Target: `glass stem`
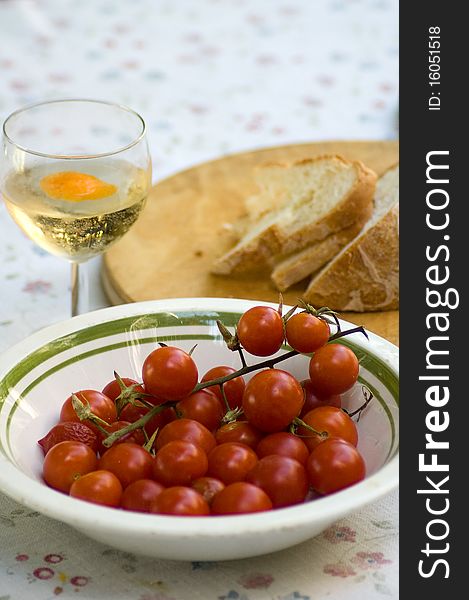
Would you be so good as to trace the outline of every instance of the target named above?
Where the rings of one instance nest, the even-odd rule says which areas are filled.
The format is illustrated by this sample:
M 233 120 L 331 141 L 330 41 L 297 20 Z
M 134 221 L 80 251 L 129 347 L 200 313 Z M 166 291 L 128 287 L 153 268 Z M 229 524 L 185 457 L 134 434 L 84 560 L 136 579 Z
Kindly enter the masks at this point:
M 72 261 L 71 266 L 71 309 L 72 317 L 82 314 L 89 311 L 89 281 L 88 266 L 86 262 L 80 264 Z

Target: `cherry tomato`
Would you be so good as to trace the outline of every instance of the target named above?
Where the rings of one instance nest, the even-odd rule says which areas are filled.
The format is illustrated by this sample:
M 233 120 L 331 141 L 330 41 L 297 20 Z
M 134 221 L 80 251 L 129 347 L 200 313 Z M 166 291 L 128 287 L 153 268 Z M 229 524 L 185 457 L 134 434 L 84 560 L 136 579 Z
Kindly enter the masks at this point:
M 121 500 L 121 507 L 126 510 L 142 512 L 150 512 L 150 508 L 153 502 L 161 492 L 165 489 L 164 486 L 157 482 L 150 479 L 140 479 L 128 485 L 123 492 Z
M 244 480 L 247 474 L 258 461 L 257 455 L 251 448 L 243 444 L 233 443 L 224 443 L 214 448 L 208 455 L 208 469 L 207 474 L 212 477 L 219 479 L 226 485 L 230 484 L 234 482 Z
M 210 506 L 216 494 L 218 494 L 225 486 L 223 482 L 218 479 L 210 477 L 201 477 L 192 481 L 192 486 L 197 492 L 201 494 Z
M 153 458 L 149 452 L 142 447 L 134 443 L 125 442 L 111 447 L 101 457 L 99 461 L 99 468 L 110 471 L 115 474 L 124 488 L 134 481 L 141 479 L 150 479 L 152 474 Z
M 255 450 L 258 444 L 263 437 L 263 433 L 261 432 L 248 422 L 244 421 L 235 421 L 221 426 L 215 433 L 215 438 L 218 444 L 232 442 L 245 444 Z
M 245 382 L 243 376 L 239 376 L 232 379 L 223 384 L 223 389 L 230 409 L 234 409 L 242 406 L 242 399 L 245 387 Z M 201 382 L 205 382 L 224 377 L 236 372 L 236 369 L 228 366 L 218 366 L 209 370 L 202 378 Z M 212 392 L 216 394 L 219 399 L 223 402 L 223 397 L 219 386 L 216 385 L 209 388 Z
M 70 489 L 70 496 L 93 503 L 112 507 L 116 507 L 120 506 L 122 491 L 122 486 L 118 478 L 112 472 L 104 470 L 97 470 L 84 475 L 76 480 L 72 485 Z
M 238 322 L 237 331 L 238 339 L 245 350 L 251 354 L 258 356 L 268 356 L 276 353 L 280 348 L 284 340 L 284 329 L 283 320 L 278 311 L 273 308 L 264 306 L 258 306 L 250 309 L 243 314 Z
M 327 343 L 330 335 L 330 329 L 328 324 L 324 320 L 306 312 L 302 312 L 294 315 L 288 319 L 285 329 L 286 333 L 286 338 L 289 345 L 295 350 L 302 353 L 309 353 L 314 352 Z
M 310 361 L 309 368 L 309 373 L 312 384 L 311 385 L 314 392 L 320 396 L 329 396 L 343 393 L 352 387 L 357 380 L 359 371 L 359 363 L 357 358 L 353 351 L 344 345 L 334 343 L 325 345 L 315 352 Z
M 216 445 L 215 438 L 209 430 L 199 422 L 193 420 L 181 418 L 171 422 L 164 426 L 159 433 L 156 440 L 156 447 L 159 451 L 166 443 L 176 440 L 183 440 L 195 444 L 204 450 L 208 454 Z
M 113 444 L 113 446 L 126 442 L 131 442 L 142 446 L 145 442 L 145 438 L 142 429 L 137 429 L 126 434 L 116 440 Z M 108 433 L 109 435 L 126 427 L 131 424 L 127 421 L 119 420 L 104 428 Z M 98 450 L 100 455 L 102 455 L 109 449 L 103 445 L 103 442 L 106 437 L 102 432 L 99 432 L 98 441 Z
M 142 374 L 145 390 L 152 395 L 164 400 L 179 400 L 190 394 L 197 383 L 198 377 L 198 371 L 195 363 L 191 356 L 181 349 L 169 346 L 158 348 L 149 354 L 144 362 Z
M 89 427 L 83 423 L 71 421 L 72 422 L 61 422 L 56 425 L 40 440 L 38 442 L 45 454 L 55 445 L 62 441 L 79 441 L 87 445 L 95 452 L 98 450 L 98 439 L 96 433 Z
M 338 408 L 330 406 L 323 406 L 314 409 L 305 415 L 302 420 L 320 433 L 326 432 L 329 437 L 334 437 L 342 439 L 356 446 L 358 442 L 358 431 L 355 423 L 345 412 Z M 326 438 L 320 437 L 301 425 L 297 433 L 302 436 L 303 440 L 310 452 L 318 445 L 324 442 Z
M 256 449 L 259 458 L 263 458 L 270 455 L 276 455 L 288 457 L 296 460 L 304 465 L 309 455 L 309 451 L 304 441 L 294 434 L 287 432 L 276 432 L 278 433 L 269 434 L 261 440 Z
M 316 394 L 313 390 L 313 385 L 310 379 L 306 379 L 300 382 L 304 390 L 305 400 L 302 410 L 300 414 L 300 418 L 308 412 L 313 409 L 323 405 L 334 406 L 340 409 L 342 404 L 340 395 L 333 395 L 321 397 Z
M 182 486 L 176 486 L 165 489 L 161 492 L 151 505 L 150 512 L 155 513 L 184 516 L 202 516 L 209 515 L 210 511 L 208 504 L 205 500 L 198 492 L 191 488 Z
M 136 421 L 150 410 L 137 400 L 135 404 L 129 403 L 124 406 L 120 414 L 119 419 L 122 421 L 126 421 L 132 423 Z
M 78 398 L 85 406 L 89 404 L 92 413 L 106 422 L 110 424 L 117 420 L 117 413 L 115 405 L 113 401 L 99 391 L 91 390 L 83 390 L 75 393 Z M 71 421 L 80 422 L 72 404 L 72 397 L 70 396 L 65 402 L 62 407 L 60 415 L 60 421 Z M 84 420 L 83 423 L 90 427 L 93 431 L 98 432 L 97 428 L 88 420 Z
M 216 395 L 210 391 L 202 389 L 179 401 L 175 408 L 180 416 L 200 422 L 211 431 L 216 429 L 219 425 L 225 413 L 222 404 Z
M 353 445 L 343 440 L 334 438 L 330 438 L 316 447 L 311 453 L 306 464 L 306 467 L 310 482 L 314 490 L 322 495 L 332 493 L 354 484 L 364 479 L 366 470 L 365 464 L 363 458 Z
M 243 398 L 243 411 L 248 421 L 263 432 L 274 432 L 283 430 L 300 414 L 304 399 L 303 389 L 298 381 L 290 374 L 285 371 L 277 369 L 268 369 L 259 372 L 248 382 Z
M 157 453 L 153 465 L 153 477 L 166 486 L 190 485 L 191 481 L 205 475 L 208 467 L 208 462 L 206 453 L 199 447 L 189 442 L 181 440 L 175 440 L 164 445 Z
M 96 469 L 98 461 L 96 455 L 90 447 L 82 442 L 70 441 L 62 441 L 51 448 L 45 457 L 43 465 L 43 477 L 46 483 L 51 487 L 57 490 L 68 493 L 73 482 L 80 477 Z
M 212 503 L 212 513 L 216 515 L 229 514 L 238 514 L 264 511 L 272 509 L 272 503 L 269 497 L 261 488 L 246 482 L 235 482 L 226 487 L 216 495 Z
M 113 379 L 102 389 L 102 393 L 108 397 L 115 402 L 120 395 L 122 391 L 118 382 L 117 379 Z M 143 386 L 136 381 L 130 378 L 123 377 L 122 380 L 126 387 L 132 387 L 133 391 L 137 393 L 144 394 L 145 392 Z
M 283 456 L 275 455 L 271 455 L 263 458 L 253 467 L 246 477 L 246 481 L 259 487 L 265 491 L 271 500 L 275 508 L 301 503 L 305 500 L 309 487 L 308 477 L 304 466 L 294 459 Z

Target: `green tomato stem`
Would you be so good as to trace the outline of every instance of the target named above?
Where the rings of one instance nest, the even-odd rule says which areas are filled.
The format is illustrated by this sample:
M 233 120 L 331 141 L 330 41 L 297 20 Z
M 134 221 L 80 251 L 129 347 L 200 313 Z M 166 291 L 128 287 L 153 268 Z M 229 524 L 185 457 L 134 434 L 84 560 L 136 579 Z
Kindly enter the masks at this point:
M 230 407 L 228 402 L 224 388 L 224 384 L 221 384 L 219 387 L 225 407 L 226 411 L 228 412 L 230 411 Z
M 193 393 L 202 389 L 216 385 L 221 385 L 235 378 L 260 369 L 273 367 L 276 364 L 299 354 L 299 352 L 293 350 L 279 357 L 241 368 L 237 371 L 228 375 L 204 382 L 198 383 L 191 393 Z
M 306 423 L 301 419 L 297 417 L 293 420 L 292 425 L 295 430 L 293 433 L 296 435 L 298 435 L 296 432 L 296 428 L 301 426 L 302 427 L 312 432 L 312 434 L 316 435 L 324 439 L 326 439 L 329 435 L 326 431 L 320 432 L 311 426 Z M 301 436 L 301 435 L 297 437 L 312 437 L 311 435 L 307 436 Z
M 370 338 L 369 337 L 365 330 L 363 326 L 359 326 L 345 331 L 339 331 L 332 335 L 330 337 L 328 341 L 329 342 L 333 341 L 342 337 L 344 337 L 353 333 L 361 333 L 368 339 Z
M 271 359 L 249 366 L 244 366 L 240 369 L 228 375 L 204 382 L 198 383 L 194 388 L 191 393 L 193 393 L 202 389 L 216 385 L 222 386 L 221 385 L 237 377 L 265 368 L 272 368 L 277 364 L 300 354 L 297 350 L 292 350 L 278 357 Z M 328 342 L 330 342 L 345 336 L 358 332 L 364 334 L 368 340 L 368 335 L 362 326 L 358 327 L 355 327 L 345 331 L 340 331 L 330 336 Z
M 146 424 L 149 421 L 155 416 L 169 407 L 175 406 L 176 402 L 166 402 L 166 403 L 155 406 L 139 419 L 125 427 L 115 432 L 110 435 L 102 442 L 105 447 L 110 447 L 116 440 L 129 433 L 137 429 L 143 428 Z
M 357 423 L 360 419 L 361 415 L 363 411 L 368 405 L 374 397 L 373 393 L 366 387 L 362 385 L 362 392 L 365 399 L 363 403 L 355 411 L 350 412 L 345 409 L 341 409 L 350 417 L 352 417 L 358 414 Z
M 247 366 L 240 348 L 240 354 L 243 365 L 242 368 L 228 375 L 204 382 L 198 383 L 191 392 L 191 394 L 203 389 L 217 385 L 220 386 L 226 405 L 228 405 L 223 388 L 223 384 L 237 377 L 245 375 L 252 372 L 266 368 L 274 368 L 275 365 L 300 354 L 298 351 L 294 350 L 287 352 L 280 356 L 252 365 Z M 106 447 L 110 447 L 116 440 L 129 433 L 137 429 L 142 428 L 155 416 L 167 408 L 176 406 L 176 402 L 171 401 L 152 407 L 148 412 L 135 422 L 113 433 L 104 439 L 103 444 Z M 344 331 L 339 331 L 328 339 L 329 342 L 348 335 L 359 332 L 368 337 L 363 327 L 357 327 Z M 318 432 L 308 425 L 299 419 L 295 419 L 294 424 L 303 426 L 311 431 L 315 434 L 323 437 L 327 436 L 327 432 Z M 224 326 L 218 322 L 219 328 L 223 336 Z M 92 420 L 94 416 L 92 412 L 86 417 Z

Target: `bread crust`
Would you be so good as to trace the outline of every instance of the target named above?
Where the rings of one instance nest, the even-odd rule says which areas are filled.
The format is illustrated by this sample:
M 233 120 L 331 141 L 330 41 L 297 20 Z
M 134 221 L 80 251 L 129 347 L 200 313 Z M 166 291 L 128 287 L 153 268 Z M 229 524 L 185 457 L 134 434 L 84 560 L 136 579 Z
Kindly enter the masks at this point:
M 292 255 L 283 258 L 276 263 L 271 274 L 271 279 L 276 288 L 281 292 L 285 291 L 291 286 L 318 271 L 337 254 L 341 251 L 343 247 L 359 234 L 368 218 L 367 214 L 363 214 L 354 224 L 330 235 L 323 240 L 319 241 Z
M 373 199 L 377 177 L 375 173 L 369 169 L 360 161 L 348 161 L 338 155 L 327 155 L 297 161 L 291 165 L 281 165 L 285 168 L 297 165 L 308 165 L 318 161 L 331 160 L 353 165 L 356 172 L 356 178 L 353 186 L 340 202 L 320 219 L 306 224 L 293 233 L 289 232 L 281 223 L 274 223 L 260 232 L 252 239 L 246 242 L 242 241 L 215 262 L 211 273 L 220 274 L 242 273 L 266 265 L 277 255 L 290 253 L 304 248 L 308 245 L 326 238 L 330 235 L 351 226 L 358 221 L 363 223 L 370 217 L 373 207 Z
M 399 308 L 399 246 L 398 241 L 399 205 L 396 204 L 375 224 L 360 236 L 341 254 L 312 279 L 305 292 L 304 299 L 317 307 L 326 305 L 335 310 L 364 312 L 365 311 L 391 310 Z

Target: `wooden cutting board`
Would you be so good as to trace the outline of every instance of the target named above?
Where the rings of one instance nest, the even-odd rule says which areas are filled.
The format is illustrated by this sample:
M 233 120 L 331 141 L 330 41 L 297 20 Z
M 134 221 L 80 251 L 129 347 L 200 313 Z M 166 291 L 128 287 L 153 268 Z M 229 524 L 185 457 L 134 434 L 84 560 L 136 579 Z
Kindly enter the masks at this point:
M 184 297 L 235 297 L 276 302 L 279 295 L 266 276 L 221 277 L 210 274 L 210 267 L 215 257 L 220 255 L 236 241 L 228 225 L 237 219 L 243 211 L 243 199 L 257 190 L 252 175 L 254 166 L 271 161 L 288 162 L 321 154 L 340 154 L 347 158 L 361 160 L 379 174 L 398 161 L 398 143 L 379 141 L 337 141 L 276 147 L 232 155 L 185 170 L 160 182 L 151 190 L 145 210 L 130 232 L 106 253 L 103 264 L 103 284 L 110 301 L 115 304 L 161 298 Z M 362 325 L 395 343 L 398 343 L 398 311 L 388 311 L 379 313 L 343 313 L 343 318 Z M 284 303 L 295 304 L 307 285 L 304 281 L 284 293 Z

